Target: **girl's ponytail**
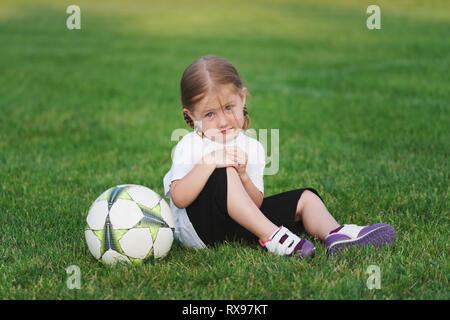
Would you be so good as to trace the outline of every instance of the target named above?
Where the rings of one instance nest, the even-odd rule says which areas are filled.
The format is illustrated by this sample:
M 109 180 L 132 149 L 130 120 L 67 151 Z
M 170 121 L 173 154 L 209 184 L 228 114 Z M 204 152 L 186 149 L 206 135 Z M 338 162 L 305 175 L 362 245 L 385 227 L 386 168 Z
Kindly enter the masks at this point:
M 188 114 L 184 112 L 184 114 L 183 112 L 185 122 L 193 129 L 194 129 L 194 123 L 193 121 Z
M 249 117 L 246 105 L 245 103 L 243 110 L 244 116 L 244 124 L 242 129 L 244 130 L 242 131 L 245 131 L 249 129 L 250 127 L 250 117 Z

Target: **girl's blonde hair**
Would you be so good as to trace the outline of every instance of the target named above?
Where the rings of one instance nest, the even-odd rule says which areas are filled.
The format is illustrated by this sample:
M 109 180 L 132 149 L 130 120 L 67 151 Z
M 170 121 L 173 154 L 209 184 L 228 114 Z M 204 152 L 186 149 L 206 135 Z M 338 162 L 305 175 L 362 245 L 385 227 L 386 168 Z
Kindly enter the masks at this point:
M 242 95 L 244 86 L 237 70 L 230 62 L 223 58 L 218 57 L 214 55 L 207 55 L 197 59 L 187 67 L 182 76 L 180 85 L 181 91 L 181 99 L 182 107 L 187 109 L 192 112 L 196 103 L 203 99 L 206 94 L 216 86 L 232 84 L 235 89 L 237 94 Z M 242 128 L 245 132 L 250 126 L 250 118 L 245 104 L 244 109 L 244 124 Z M 194 121 L 190 118 L 188 114 L 184 112 L 184 119 L 189 126 L 194 129 Z M 247 91 L 248 96 L 252 95 Z

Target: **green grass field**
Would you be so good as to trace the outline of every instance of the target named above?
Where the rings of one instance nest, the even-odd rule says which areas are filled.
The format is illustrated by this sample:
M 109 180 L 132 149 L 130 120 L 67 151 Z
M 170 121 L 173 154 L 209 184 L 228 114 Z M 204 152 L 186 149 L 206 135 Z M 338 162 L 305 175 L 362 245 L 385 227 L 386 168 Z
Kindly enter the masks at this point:
M 376 1 L 381 9 L 381 30 L 367 30 L 367 1 L 267 1 L 188 1 L 169 1 L 162 4 L 143 1 L 75 1 L 81 7 L 81 30 L 66 29 L 66 9 L 73 1 L 2 1 L 0 7 L 0 299 L 449 299 L 449 221 L 450 83 L 448 75 L 450 64 L 450 3 L 443 1 Z M 238 69 L 252 95 L 247 102 L 253 129 L 279 129 L 280 151 L 279 173 L 265 177 L 265 196 L 307 186 L 317 189 L 338 222 L 364 225 L 380 222 L 392 224 L 398 233 L 394 245 L 380 249 L 369 248 L 348 250 L 339 257 L 327 257 L 324 244 L 306 235 L 316 245 L 316 257 L 300 262 L 272 256 L 253 246 L 230 242 L 204 251 L 188 250 L 175 242 L 167 257 L 146 266 L 100 266 L 88 251 L 84 237 L 85 218 L 92 201 L 106 189 L 122 183 L 143 184 L 163 195 L 163 177 L 171 165 L 170 153 L 175 144 L 169 137 L 175 128 L 187 128 L 181 112 L 179 86 L 182 72 L 193 60 L 208 53 L 228 58 Z M 75 264 L 81 269 L 81 289 L 68 290 L 66 268 Z M 370 264 L 381 268 L 381 290 L 369 290 L 366 285 Z

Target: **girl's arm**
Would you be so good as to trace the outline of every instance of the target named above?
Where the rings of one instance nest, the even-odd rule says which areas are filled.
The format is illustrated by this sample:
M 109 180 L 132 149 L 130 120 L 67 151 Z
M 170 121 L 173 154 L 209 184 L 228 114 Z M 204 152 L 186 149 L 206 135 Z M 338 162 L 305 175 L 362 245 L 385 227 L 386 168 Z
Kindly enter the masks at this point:
M 210 176 L 216 168 L 227 167 L 232 166 L 236 164 L 231 155 L 225 146 L 223 149 L 219 149 L 208 154 L 203 157 L 186 176 L 181 179 L 172 181 L 170 188 L 170 192 L 173 203 L 179 208 L 185 208 L 191 204 L 198 196 L 206 184 Z
M 188 174 L 181 179 L 172 181 L 170 188 L 170 194 L 173 202 L 179 209 L 185 208 L 191 204 L 195 200 L 202 190 L 206 184 L 210 176 L 215 169 L 215 165 L 206 163 L 200 161 Z
M 263 193 L 258 189 L 256 187 L 251 180 L 249 176 L 246 173 L 241 176 L 240 177 L 243 185 L 248 194 L 253 201 L 259 209 L 261 207 L 263 200 Z

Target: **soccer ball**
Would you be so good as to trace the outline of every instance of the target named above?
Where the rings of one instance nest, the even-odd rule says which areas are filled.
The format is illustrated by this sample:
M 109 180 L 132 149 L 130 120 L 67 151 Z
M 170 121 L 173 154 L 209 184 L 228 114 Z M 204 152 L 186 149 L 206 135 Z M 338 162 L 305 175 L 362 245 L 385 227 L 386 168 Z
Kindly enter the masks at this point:
M 107 264 L 113 264 L 119 261 L 138 264 L 157 258 L 165 257 L 170 250 L 173 240 L 174 223 L 171 210 L 166 201 L 154 191 L 146 187 L 138 185 L 127 184 L 113 187 L 101 194 L 92 204 L 87 215 L 85 233 L 85 237 L 89 250 L 98 261 Z

